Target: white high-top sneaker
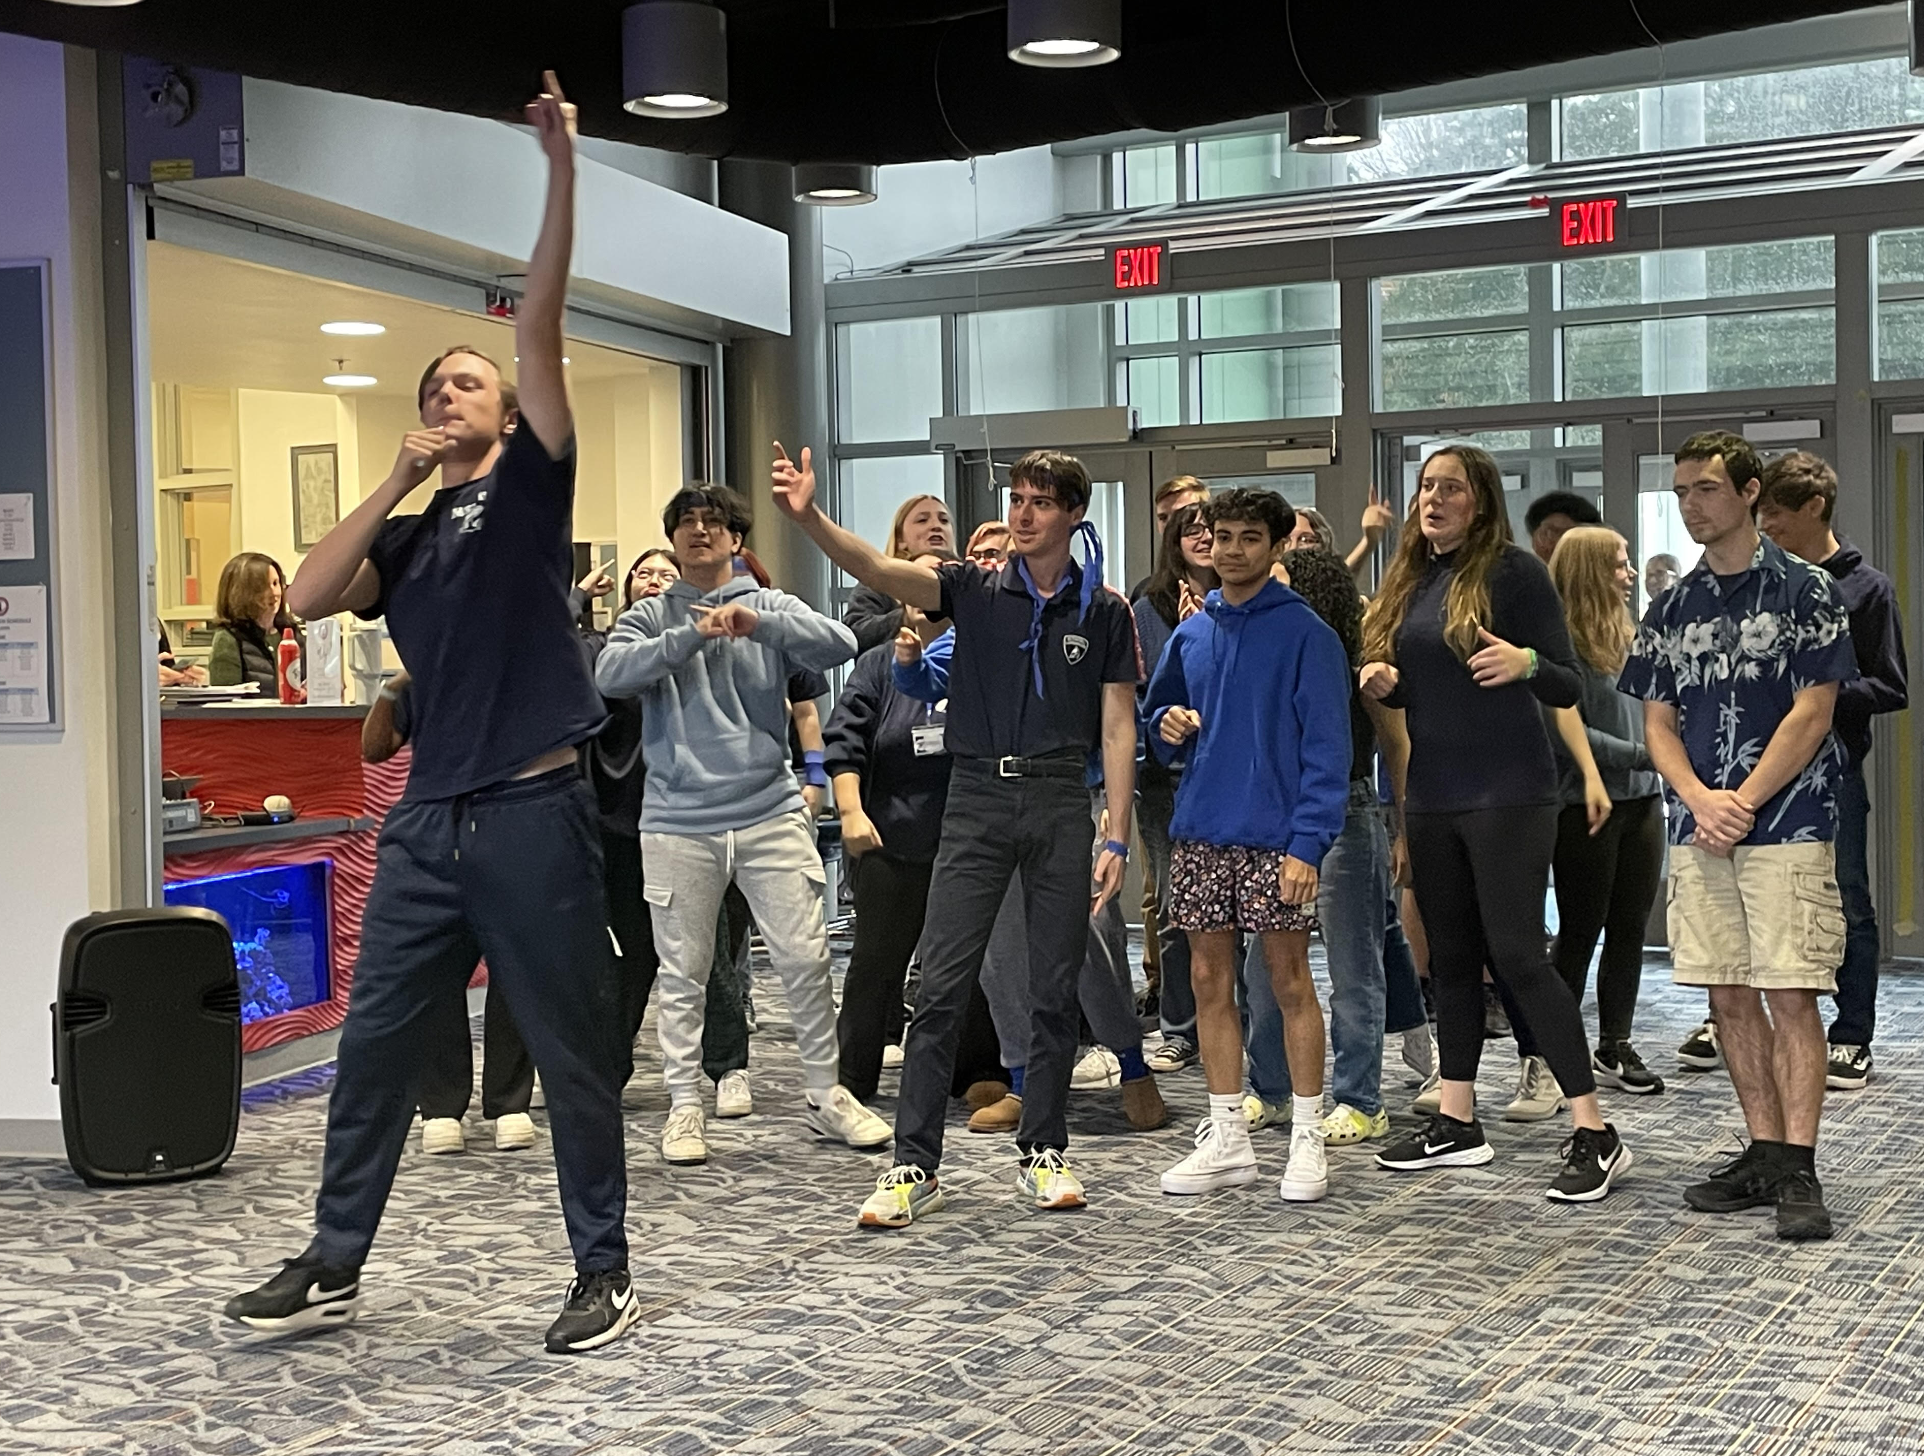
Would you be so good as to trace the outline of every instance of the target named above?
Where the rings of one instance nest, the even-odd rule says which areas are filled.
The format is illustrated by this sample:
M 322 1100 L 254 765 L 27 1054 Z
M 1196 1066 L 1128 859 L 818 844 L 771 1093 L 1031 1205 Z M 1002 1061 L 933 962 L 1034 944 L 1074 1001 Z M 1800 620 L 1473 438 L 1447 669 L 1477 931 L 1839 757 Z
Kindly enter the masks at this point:
M 1279 1190 L 1284 1201 L 1319 1201 L 1327 1195 L 1328 1175 L 1325 1126 L 1320 1122 L 1300 1118 L 1293 1126 L 1289 1158 Z
M 1255 1182 L 1258 1172 L 1247 1124 L 1241 1121 L 1220 1121 L 1210 1117 L 1203 1120 L 1196 1133 L 1194 1151 L 1161 1175 L 1160 1186 L 1166 1194 L 1192 1195 Z

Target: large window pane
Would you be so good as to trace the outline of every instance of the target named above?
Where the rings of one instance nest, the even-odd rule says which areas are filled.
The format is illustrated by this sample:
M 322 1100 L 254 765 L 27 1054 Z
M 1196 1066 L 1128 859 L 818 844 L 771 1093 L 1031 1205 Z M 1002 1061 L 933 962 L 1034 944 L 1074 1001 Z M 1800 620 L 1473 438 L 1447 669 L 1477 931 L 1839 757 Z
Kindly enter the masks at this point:
M 929 419 L 943 414 L 940 320 L 930 317 L 837 325 L 837 388 L 840 440 L 855 442 L 927 439 Z
M 958 346 L 961 352 L 961 410 L 966 413 L 1002 413 L 1099 406 L 1107 403 L 1104 304 L 1090 303 L 960 315 L 958 319 Z
M 1753 243 L 1729 247 L 1672 250 L 1665 253 L 1590 259 L 1561 264 L 1562 302 L 1565 308 L 1616 306 L 1828 290 L 1834 286 L 1834 244 L 1828 238 Z
M 1122 398 L 1119 402 L 1135 407 L 1139 413 L 1139 424 L 1144 427 L 1171 426 L 1181 424 L 1179 360 L 1174 355 L 1127 359 L 1121 366 Z
M 1171 295 L 1119 302 L 1113 305 L 1116 343 L 1122 345 L 1175 342 L 1178 332 L 1178 312 L 1181 301 L 1178 297 Z
M 1338 328 L 1338 295 L 1335 283 L 1314 283 L 1231 291 L 1201 295 L 1198 300 L 1198 336 L 1204 339 L 1225 338 Z
M 1882 233 L 1875 240 L 1875 265 L 1879 298 L 1876 309 L 1877 373 L 1878 379 L 1924 379 L 1924 295 L 1924 253 L 1924 230 Z M 1885 289 L 1902 293 L 1898 297 L 1884 298 Z
M 1494 170 L 1524 161 L 1527 149 L 1527 111 L 1521 103 L 1493 107 L 1389 118 L 1382 123 L 1380 146 L 1356 152 L 1324 156 L 1292 152 L 1281 134 L 1274 132 L 1202 140 L 1196 143 L 1197 195 L 1204 199 L 1276 194 L 1373 181 Z
M 1768 140 L 1924 123 L 1924 81 L 1910 75 L 1903 56 L 1869 61 L 1730 77 L 1618 92 L 1568 97 L 1561 102 L 1562 157 L 1574 160 L 1701 146 Z
M 1169 145 L 1128 149 L 1120 155 L 1120 184 L 1118 206 L 1132 208 L 1173 203 L 1177 197 L 1176 174 L 1177 146 Z
M 1382 321 L 1386 324 L 1464 319 L 1526 313 L 1528 306 L 1528 267 L 1516 266 L 1415 274 L 1387 277 L 1378 280 Z
M 1271 194 L 1325 188 L 1343 180 L 1340 158 L 1292 152 L 1279 132 L 1205 139 L 1196 142 L 1197 195 L 1201 200 Z
M 1381 347 L 1381 408 L 1387 411 L 1517 403 L 1529 400 L 1529 348 L 1527 332 L 1518 331 L 1384 340 Z
M 839 496 L 836 518 L 842 526 L 885 550 L 895 509 L 907 498 L 921 494 L 944 496 L 944 463 L 939 455 L 927 454 L 914 456 L 843 460 L 838 464 Z
M 1835 315 L 1831 308 L 1681 317 L 1569 327 L 1563 330 L 1564 398 L 1581 399 L 1709 391 L 1732 391 L 1829 383 L 1835 380 Z
M 1204 354 L 1200 361 L 1201 420 L 1205 423 L 1311 417 L 1341 413 L 1338 383 L 1338 351 L 1333 345 L 1291 349 L 1238 351 Z

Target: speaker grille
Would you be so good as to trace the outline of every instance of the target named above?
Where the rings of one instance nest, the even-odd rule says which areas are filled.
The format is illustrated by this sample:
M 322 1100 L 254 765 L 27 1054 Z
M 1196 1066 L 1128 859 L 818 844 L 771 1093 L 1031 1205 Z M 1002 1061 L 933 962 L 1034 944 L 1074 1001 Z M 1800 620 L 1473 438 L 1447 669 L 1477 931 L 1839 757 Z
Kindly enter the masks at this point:
M 70 1032 L 81 1030 L 106 1019 L 109 1009 L 107 1000 L 102 996 L 84 991 L 68 990 L 61 994 L 61 1011 L 64 1028 Z
M 231 982 L 210 989 L 203 995 L 201 1003 L 203 1010 L 218 1017 L 239 1021 L 241 1013 L 241 993 L 237 982 Z

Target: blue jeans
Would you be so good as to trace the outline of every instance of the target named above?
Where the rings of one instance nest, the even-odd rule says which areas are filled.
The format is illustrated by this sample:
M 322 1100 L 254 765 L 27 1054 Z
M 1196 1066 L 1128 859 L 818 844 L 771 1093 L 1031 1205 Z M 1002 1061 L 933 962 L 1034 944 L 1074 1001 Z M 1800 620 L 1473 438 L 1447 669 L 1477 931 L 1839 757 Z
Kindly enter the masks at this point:
M 1869 1046 L 1874 1036 L 1879 954 L 1879 934 L 1868 874 L 1868 821 L 1870 809 L 1862 763 L 1849 767 L 1837 782 L 1836 872 L 1846 921 L 1845 955 L 1837 974 L 1836 1018 L 1829 1032 L 1830 1044 Z
M 1391 893 L 1387 831 L 1371 782 L 1352 782 L 1346 824 L 1321 865 L 1317 909 L 1330 977 L 1329 1036 L 1334 1062 L 1332 1098 L 1370 1116 L 1382 1110 L 1381 1081 L 1386 998 L 1385 915 Z M 1247 1010 L 1246 1041 L 1249 1081 L 1256 1094 L 1271 1102 L 1289 1098 L 1292 1088 L 1282 1037 L 1282 1017 L 1273 995 L 1259 938 L 1253 937 L 1242 978 Z M 1422 1020 L 1420 988 L 1415 991 L 1418 1023 Z M 1409 987 L 1401 987 L 1403 1009 L 1407 1010 Z M 1415 966 L 1405 959 L 1412 979 Z

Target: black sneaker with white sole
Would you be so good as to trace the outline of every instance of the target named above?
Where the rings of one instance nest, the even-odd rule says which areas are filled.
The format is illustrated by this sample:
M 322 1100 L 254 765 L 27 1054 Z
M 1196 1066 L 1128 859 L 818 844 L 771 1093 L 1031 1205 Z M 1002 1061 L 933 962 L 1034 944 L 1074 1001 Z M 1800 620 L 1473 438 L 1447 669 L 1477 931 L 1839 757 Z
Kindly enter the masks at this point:
M 1873 1069 L 1873 1060 L 1870 1047 L 1850 1044 L 1832 1044 L 1829 1048 L 1826 1081 L 1827 1088 L 1834 1090 L 1861 1090 L 1866 1086 Z
M 1411 1171 L 1429 1168 L 1479 1166 L 1490 1162 L 1495 1156 L 1478 1122 L 1460 1122 L 1440 1112 L 1433 1116 L 1422 1132 L 1410 1134 L 1389 1145 L 1374 1159 L 1379 1166 L 1396 1171 Z
M 1665 1089 L 1662 1078 L 1649 1070 L 1629 1042 L 1600 1043 L 1592 1057 L 1594 1079 L 1601 1085 L 1614 1088 L 1635 1095 L 1661 1094 Z
M 638 1317 L 641 1309 L 627 1270 L 619 1269 L 578 1277 L 571 1283 L 564 1309 L 547 1330 L 544 1344 L 549 1353 L 583 1353 L 604 1347 L 619 1338 Z
M 1707 1071 L 1724 1069 L 1726 1064 L 1715 1022 L 1706 1021 L 1690 1033 L 1678 1048 L 1677 1055 L 1680 1065 L 1687 1070 Z
M 280 1334 L 351 1323 L 359 1312 L 359 1270 L 332 1269 L 305 1255 L 284 1262 L 281 1271 L 260 1287 L 232 1297 L 224 1306 L 223 1316 L 257 1330 Z
M 1629 1170 L 1633 1161 L 1630 1151 L 1622 1143 L 1613 1126 L 1608 1123 L 1602 1131 L 1578 1127 L 1560 1149 L 1566 1164 L 1545 1194 L 1551 1200 L 1574 1203 L 1599 1201 L 1607 1196 L 1616 1180 Z

